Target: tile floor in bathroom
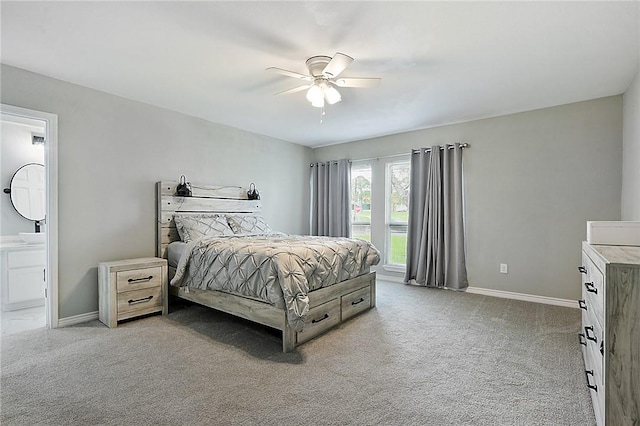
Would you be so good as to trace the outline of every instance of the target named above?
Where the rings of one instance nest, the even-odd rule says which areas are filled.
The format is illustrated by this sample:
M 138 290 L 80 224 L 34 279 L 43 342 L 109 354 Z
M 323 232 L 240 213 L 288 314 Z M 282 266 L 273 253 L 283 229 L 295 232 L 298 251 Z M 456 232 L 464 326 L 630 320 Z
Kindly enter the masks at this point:
M 0 317 L 0 323 L 1 335 L 4 336 L 32 329 L 41 328 L 45 326 L 45 307 L 43 306 L 36 307 L 5 312 L 1 312 Z

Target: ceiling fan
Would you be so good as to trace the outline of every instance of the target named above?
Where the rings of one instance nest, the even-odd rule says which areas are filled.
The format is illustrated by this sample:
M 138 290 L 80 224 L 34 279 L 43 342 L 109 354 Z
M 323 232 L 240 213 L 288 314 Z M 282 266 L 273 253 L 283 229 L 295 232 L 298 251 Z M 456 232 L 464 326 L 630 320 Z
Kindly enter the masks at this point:
M 326 56 L 314 56 L 305 61 L 309 74 L 303 74 L 274 67 L 266 68 L 280 74 L 309 82 L 301 86 L 278 93 L 275 95 L 294 93 L 308 89 L 306 96 L 314 107 L 324 108 L 325 101 L 331 105 L 341 101 L 341 96 L 336 87 L 353 88 L 364 88 L 373 87 L 379 84 L 381 80 L 380 78 L 365 78 L 340 77 L 338 76 L 353 62 L 354 58 L 339 52 L 332 57 Z

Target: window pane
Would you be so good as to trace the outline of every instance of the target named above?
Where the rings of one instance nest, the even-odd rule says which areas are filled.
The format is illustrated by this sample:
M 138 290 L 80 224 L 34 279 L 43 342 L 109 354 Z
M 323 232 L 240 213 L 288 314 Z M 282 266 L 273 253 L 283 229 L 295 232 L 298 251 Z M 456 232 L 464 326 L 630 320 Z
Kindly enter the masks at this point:
M 389 216 L 389 223 L 408 223 L 408 205 L 409 195 L 410 173 L 410 165 L 407 161 L 400 163 L 394 163 L 390 165 L 389 170 L 390 177 Z
M 387 170 L 387 192 L 386 196 L 387 204 L 387 235 L 388 247 L 387 260 L 388 264 L 406 265 L 406 253 L 407 233 L 409 194 L 410 186 L 410 163 L 407 161 L 397 161 L 389 164 Z
M 389 227 L 390 231 L 390 247 L 389 260 L 391 264 L 399 264 L 406 265 L 406 255 L 407 233 L 407 226 L 399 225 L 400 226 L 392 225 Z
M 357 163 L 352 165 L 351 172 L 351 209 L 352 237 L 364 239 L 370 241 L 371 229 L 370 231 L 371 217 L 371 163 Z

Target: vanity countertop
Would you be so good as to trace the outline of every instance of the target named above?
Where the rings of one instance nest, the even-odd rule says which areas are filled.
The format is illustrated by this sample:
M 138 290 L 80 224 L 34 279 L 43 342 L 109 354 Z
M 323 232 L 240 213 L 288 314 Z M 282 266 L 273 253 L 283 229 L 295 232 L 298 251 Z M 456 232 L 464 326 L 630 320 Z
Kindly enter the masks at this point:
M 43 249 L 45 245 L 44 243 L 40 244 L 29 244 L 23 241 L 20 237 L 16 235 L 17 236 L 0 236 L 0 250 L 33 249 Z

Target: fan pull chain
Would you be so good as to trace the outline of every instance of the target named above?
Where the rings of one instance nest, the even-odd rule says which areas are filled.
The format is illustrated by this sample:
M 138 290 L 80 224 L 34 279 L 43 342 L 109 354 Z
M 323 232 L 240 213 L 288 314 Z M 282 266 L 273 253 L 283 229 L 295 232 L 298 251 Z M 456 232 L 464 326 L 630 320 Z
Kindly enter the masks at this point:
M 323 124 L 323 119 L 325 114 L 325 110 L 324 105 L 322 108 L 321 106 L 321 111 L 320 124 Z

